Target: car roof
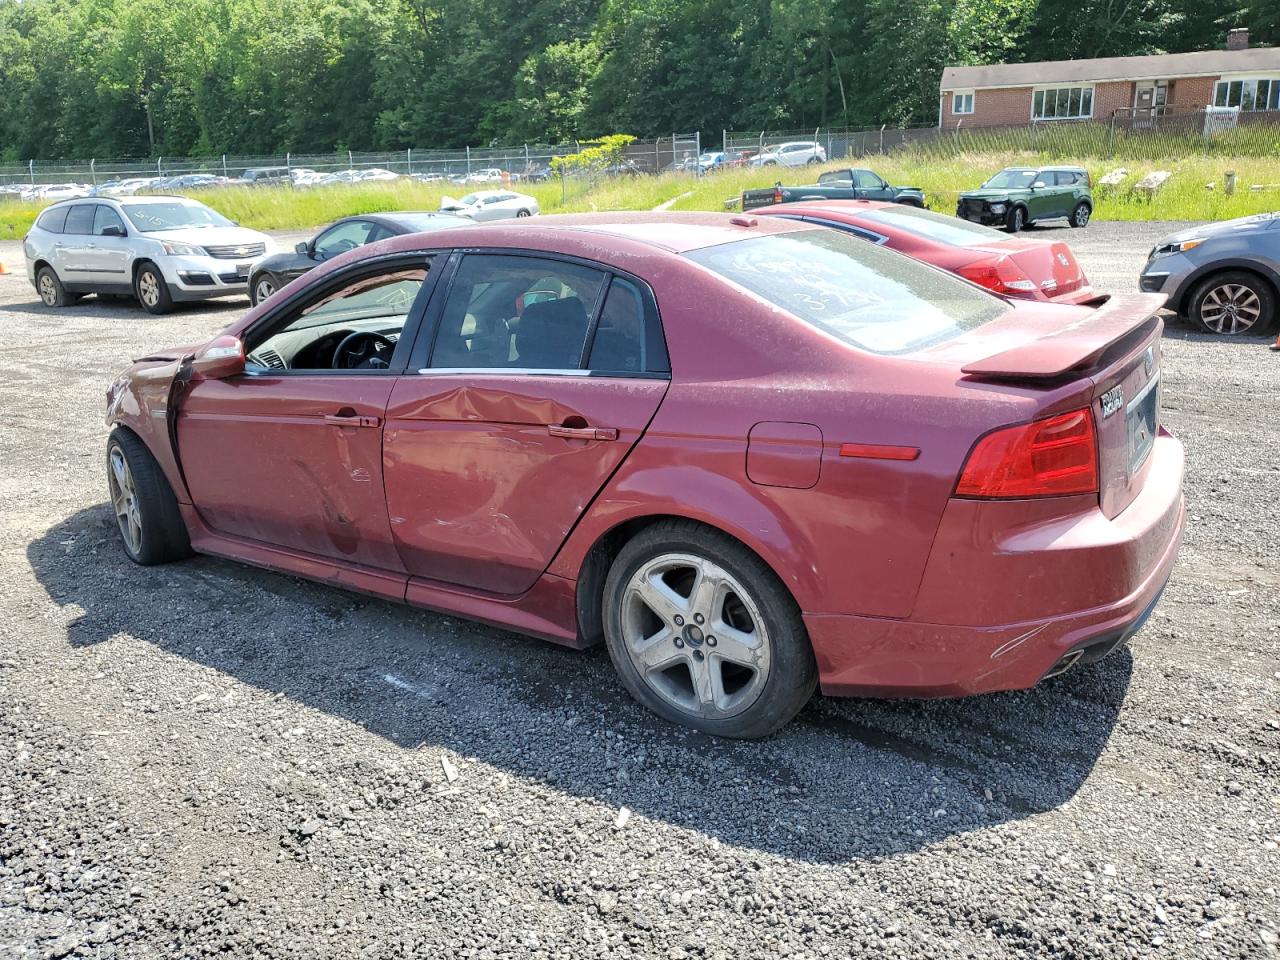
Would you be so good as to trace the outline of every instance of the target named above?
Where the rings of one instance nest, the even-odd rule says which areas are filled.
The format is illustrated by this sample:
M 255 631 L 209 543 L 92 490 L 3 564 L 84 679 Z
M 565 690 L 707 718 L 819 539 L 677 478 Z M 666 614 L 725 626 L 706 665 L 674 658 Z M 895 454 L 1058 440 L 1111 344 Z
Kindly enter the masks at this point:
M 600 238 L 608 237 L 657 250 L 679 254 L 689 251 L 755 237 L 819 229 L 815 226 L 775 217 L 758 218 L 754 216 L 713 213 L 634 212 L 604 212 L 554 215 L 474 225 L 449 231 L 451 243 L 525 247 L 529 239 L 541 235 L 542 241 L 557 236 L 589 256 L 600 249 Z M 393 249 L 414 249 L 412 240 L 390 240 Z

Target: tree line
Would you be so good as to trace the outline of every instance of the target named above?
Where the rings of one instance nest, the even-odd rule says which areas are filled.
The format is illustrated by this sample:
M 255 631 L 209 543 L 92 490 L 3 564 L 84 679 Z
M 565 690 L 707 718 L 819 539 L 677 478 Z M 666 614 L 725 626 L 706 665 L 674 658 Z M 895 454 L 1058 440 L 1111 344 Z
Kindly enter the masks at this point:
M 1124 55 L 1220 48 L 1228 27 L 1249 26 L 1254 45 L 1280 44 L 1280 0 L 896 0 L 180 0 L 0 0 L 0 160 L 83 159 L 87 157 L 296 153 L 563 141 L 622 131 L 647 138 L 677 131 L 925 123 L 936 120 L 938 83 L 943 65 Z

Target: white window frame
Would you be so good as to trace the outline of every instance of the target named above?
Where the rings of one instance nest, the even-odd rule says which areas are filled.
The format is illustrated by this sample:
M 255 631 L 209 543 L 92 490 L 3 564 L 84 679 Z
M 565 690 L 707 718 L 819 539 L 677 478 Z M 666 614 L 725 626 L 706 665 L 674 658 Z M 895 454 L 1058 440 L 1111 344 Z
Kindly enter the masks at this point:
M 1253 112 L 1268 111 L 1280 109 L 1280 73 L 1272 72 L 1221 75 L 1215 82 L 1211 96 L 1209 106 L 1242 110 L 1242 112 Z M 1241 104 L 1245 87 L 1252 84 L 1256 99 L 1256 90 L 1259 82 L 1268 82 L 1269 88 L 1266 106 L 1259 108 L 1256 104 L 1248 110 L 1243 110 Z M 1241 84 L 1239 100 L 1234 104 L 1230 104 L 1231 85 Z M 1226 87 L 1226 93 L 1223 104 L 1219 104 L 1218 89 Z
M 1050 84 L 1040 85 L 1033 88 L 1030 118 L 1033 123 L 1050 122 L 1061 120 L 1078 120 L 1091 119 L 1094 115 L 1094 107 L 1096 99 L 1095 83 L 1067 83 L 1065 84 Z M 1076 90 L 1080 91 L 1081 107 L 1077 113 L 1057 114 L 1056 104 L 1064 90 L 1069 100 L 1071 92 Z M 1055 99 L 1055 115 L 1038 117 L 1036 113 L 1037 96 L 1043 101 L 1049 93 L 1053 93 Z M 1087 112 L 1083 110 L 1084 95 L 1087 90 L 1089 106 Z
M 975 111 L 976 95 L 974 90 L 958 90 L 952 92 L 952 114 L 956 116 L 965 116 L 972 115 Z M 968 109 L 961 109 L 960 105 L 963 98 L 967 98 L 967 103 Z

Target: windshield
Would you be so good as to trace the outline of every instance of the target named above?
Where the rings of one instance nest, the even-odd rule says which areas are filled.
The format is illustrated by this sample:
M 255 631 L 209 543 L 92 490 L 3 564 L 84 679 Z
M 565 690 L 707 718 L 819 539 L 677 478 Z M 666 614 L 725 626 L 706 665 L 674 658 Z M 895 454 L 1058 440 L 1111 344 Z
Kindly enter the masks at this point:
M 1003 301 L 953 277 L 903 255 L 836 231 L 824 229 L 748 239 L 691 251 L 688 258 L 822 330 L 860 349 L 883 355 L 908 353 L 953 338 L 999 317 L 1009 309 Z
M 918 208 L 897 205 L 859 213 L 859 220 L 874 224 L 880 224 L 955 246 L 977 246 L 1010 240 L 1010 235 L 972 222 Z
M 993 188 L 1008 189 L 1029 188 L 1037 176 L 1038 170 L 1008 169 L 1000 172 L 983 184 L 983 188 Z
M 201 203 L 176 201 L 169 202 L 123 205 L 124 212 L 135 228 L 142 232 L 157 232 L 169 230 L 236 226 L 232 221 Z

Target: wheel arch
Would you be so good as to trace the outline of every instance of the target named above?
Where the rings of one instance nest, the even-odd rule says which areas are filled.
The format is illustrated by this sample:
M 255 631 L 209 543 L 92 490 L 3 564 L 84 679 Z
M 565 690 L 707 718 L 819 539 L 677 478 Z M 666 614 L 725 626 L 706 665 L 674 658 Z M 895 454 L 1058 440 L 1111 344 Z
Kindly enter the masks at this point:
M 787 592 L 800 605 L 792 585 L 781 573 L 763 549 L 724 524 L 712 522 L 704 516 L 666 512 L 656 512 L 634 515 L 620 520 L 598 535 L 586 551 L 577 569 L 576 607 L 579 633 L 587 644 L 593 645 L 603 641 L 603 593 L 605 582 L 614 559 L 628 542 L 645 530 L 659 523 L 670 521 L 691 522 L 717 534 L 731 539 L 760 559 Z
M 1179 288 L 1176 300 L 1171 299 L 1167 306 L 1175 311 L 1181 316 L 1185 317 L 1191 295 L 1203 282 L 1218 274 L 1230 272 L 1245 272 L 1253 274 L 1268 285 L 1274 299 L 1280 302 L 1280 274 L 1265 264 L 1258 261 L 1245 258 L 1226 258 L 1203 265 L 1188 275 Z

